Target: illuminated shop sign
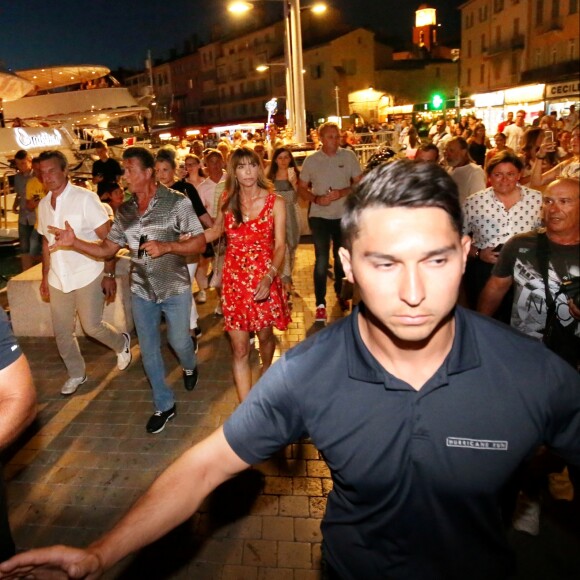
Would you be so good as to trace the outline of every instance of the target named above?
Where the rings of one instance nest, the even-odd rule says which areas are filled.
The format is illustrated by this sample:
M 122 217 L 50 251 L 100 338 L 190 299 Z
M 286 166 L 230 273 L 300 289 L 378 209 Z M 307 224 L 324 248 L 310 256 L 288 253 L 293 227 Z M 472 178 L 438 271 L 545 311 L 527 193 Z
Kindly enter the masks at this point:
M 548 84 L 546 88 L 546 98 L 550 99 L 551 98 L 565 97 L 574 95 L 578 95 L 580 92 L 580 81 L 569 81 L 560 83 Z
M 16 140 L 20 148 L 24 149 L 28 149 L 52 147 L 59 147 L 62 143 L 62 137 L 60 133 L 57 129 L 49 130 L 44 130 L 32 133 L 22 128 L 15 128 L 14 131 Z

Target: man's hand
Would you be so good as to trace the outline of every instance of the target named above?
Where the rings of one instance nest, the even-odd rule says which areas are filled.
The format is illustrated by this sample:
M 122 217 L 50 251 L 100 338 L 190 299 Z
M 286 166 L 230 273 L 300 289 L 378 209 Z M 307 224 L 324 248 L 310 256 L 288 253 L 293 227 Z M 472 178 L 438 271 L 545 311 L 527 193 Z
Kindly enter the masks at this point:
M 479 257 L 481 261 L 491 264 L 495 264 L 497 261 L 499 256 L 499 252 L 495 252 L 493 248 L 489 247 L 481 250 Z
M 50 295 L 48 281 L 46 277 L 43 277 L 39 288 L 41 299 L 46 302 L 50 302 Z
M 342 197 L 341 190 L 339 189 L 332 189 L 330 188 L 328 192 L 324 197 L 328 199 L 329 201 L 330 202 L 335 201 L 341 198 Z
M 315 198 L 314 203 L 318 205 L 324 206 L 328 206 L 334 200 L 329 197 L 329 193 L 321 196 L 315 196 Z
M 140 245 L 139 249 L 143 250 L 152 258 L 157 258 L 169 252 L 169 245 L 167 242 L 163 242 L 152 240 L 153 241 L 148 241 Z
M 101 282 L 102 291 L 105 296 L 105 302 L 108 304 L 114 302 L 116 295 L 117 288 L 116 279 L 105 276 Z
M 66 248 L 73 247 L 76 240 L 75 232 L 70 225 L 68 221 L 65 221 L 65 229 L 61 229 L 54 226 L 48 226 L 48 232 L 54 234 L 55 240 L 53 244 L 49 246 L 50 252 L 58 248 L 58 247 L 62 247 Z
M 93 580 L 100 577 L 104 571 L 97 556 L 88 551 L 64 546 L 55 546 L 48 548 L 41 548 L 19 554 L 0 564 L 0 578 L 62 578 L 64 573 L 67 578 L 89 580 Z
M 569 299 L 567 303 L 571 314 L 576 320 L 580 320 L 580 308 L 577 307 L 574 303 L 572 299 Z

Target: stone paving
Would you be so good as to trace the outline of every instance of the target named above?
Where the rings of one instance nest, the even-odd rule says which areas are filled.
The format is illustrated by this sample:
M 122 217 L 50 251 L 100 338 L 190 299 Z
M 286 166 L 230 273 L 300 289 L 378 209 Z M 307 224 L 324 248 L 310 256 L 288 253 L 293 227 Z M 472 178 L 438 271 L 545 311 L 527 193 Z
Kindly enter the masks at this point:
M 21 344 L 29 359 L 38 391 L 39 414 L 35 423 L 6 454 L 5 469 L 13 530 L 19 550 L 59 543 L 84 546 L 113 525 L 165 467 L 183 451 L 223 423 L 236 407 L 237 400 L 231 377 L 229 344 L 222 330 L 222 319 L 213 315 L 216 299 L 213 290 L 207 303 L 199 307 L 203 334 L 199 348 L 200 382 L 193 392 L 184 391 L 179 366 L 167 347 L 163 348 L 170 380 L 177 396 L 177 415 L 160 435 L 148 435 L 144 426 L 153 409 L 148 384 L 143 373 L 137 341 L 132 348 L 134 361 L 126 372 L 117 371 L 114 353 L 90 340 L 81 338 L 89 379 L 72 398 L 58 394 L 66 376 L 53 339 L 21 339 Z M 312 444 L 305 440 L 289 446 L 270 460 L 220 486 L 191 519 L 151 546 L 128 558 L 106 574 L 107 579 L 315 580 L 320 577 L 320 523 L 331 486 L 327 467 Z M 580 578 L 580 511 L 566 502 L 551 502 L 543 513 L 541 534 L 537 537 L 511 533 L 521 566 L 519 580 Z M 313 246 L 304 244 L 299 247 L 296 266 L 293 323 L 285 333 L 279 333 L 276 357 L 320 328 L 314 321 L 315 304 L 312 290 Z M 328 294 L 330 321 L 341 316 L 329 279 Z M 251 355 L 256 378 L 260 367 L 256 350 Z
M 5 468 L 14 535 L 19 550 L 57 543 L 84 546 L 110 527 L 157 476 L 179 454 L 223 423 L 236 407 L 237 400 L 231 377 L 229 344 L 222 330 L 222 319 L 214 316 L 215 291 L 210 291 L 207 304 L 199 306 L 202 335 L 199 348 L 200 380 L 194 392 L 185 392 L 176 360 L 165 345 L 164 352 L 170 381 L 177 395 L 177 415 L 158 436 L 145 433 L 145 424 L 152 411 L 150 390 L 142 369 L 138 344 L 132 344 L 133 361 L 128 371 L 117 371 L 114 353 L 89 339 L 80 339 L 89 379 L 74 396 L 66 398 L 58 394 L 66 376 L 53 339 L 20 339 L 30 362 L 39 396 L 39 418 L 19 442 Z M 172 578 L 317 579 L 320 560 L 320 522 L 331 485 L 328 470 L 314 446 L 306 441 L 292 445 L 267 462 L 227 483 L 208 499 L 197 514 L 177 530 L 107 574 L 108 578 Z M 314 323 L 315 306 L 312 288 L 313 248 L 304 244 L 299 250 L 296 267 L 293 321 L 288 331 L 278 334 L 276 357 L 321 327 Z M 329 281 L 329 314 L 331 319 L 341 316 Z M 256 377 L 259 371 L 259 357 L 256 350 L 251 354 Z

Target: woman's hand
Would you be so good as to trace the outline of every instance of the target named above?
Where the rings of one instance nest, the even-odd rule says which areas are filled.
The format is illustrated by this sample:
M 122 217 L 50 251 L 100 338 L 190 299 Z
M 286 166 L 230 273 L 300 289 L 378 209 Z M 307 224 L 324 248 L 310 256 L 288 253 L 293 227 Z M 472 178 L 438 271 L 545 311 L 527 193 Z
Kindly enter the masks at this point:
M 261 301 L 265 300 L 269 297 L 270 293 L 270 288 L 273 281 L 270 275 L 265 275 L 258 284 L 254 293 L 254 301 Z

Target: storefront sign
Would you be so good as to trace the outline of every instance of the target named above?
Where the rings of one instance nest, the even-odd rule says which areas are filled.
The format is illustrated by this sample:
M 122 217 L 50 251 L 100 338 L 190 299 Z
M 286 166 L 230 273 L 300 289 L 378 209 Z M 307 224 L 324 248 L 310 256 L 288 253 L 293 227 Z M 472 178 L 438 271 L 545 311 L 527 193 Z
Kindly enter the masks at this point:
M 62 137 L 60 133 L 57 129 L 49 130 L 39 130 L 41 131 L 32 130 L 28 131 L 22 128 L 15 128 L 14 131 L 16 140 L 20 148 L 25 150 L 37 148 L 58 147 L 62 145 Z
M 550 99 L 565 98 L 571 96 L 577 96 L 580 92 L 580 83 L 579 79 L 574 81 L 571 81 L 559 83 L 555 83 L 546 85 L 546 99 Z
M 505 90 L 505 104 L 521 105 L 543 101 L 545 84 L 537 84 L 535 85 L 527 85 Z
M 484 108 L 498 106 L 503 106 L 504 102 L 504 91 L 498 91 L 494 92 L 472 95 L 471 98 L 476 108 Z

